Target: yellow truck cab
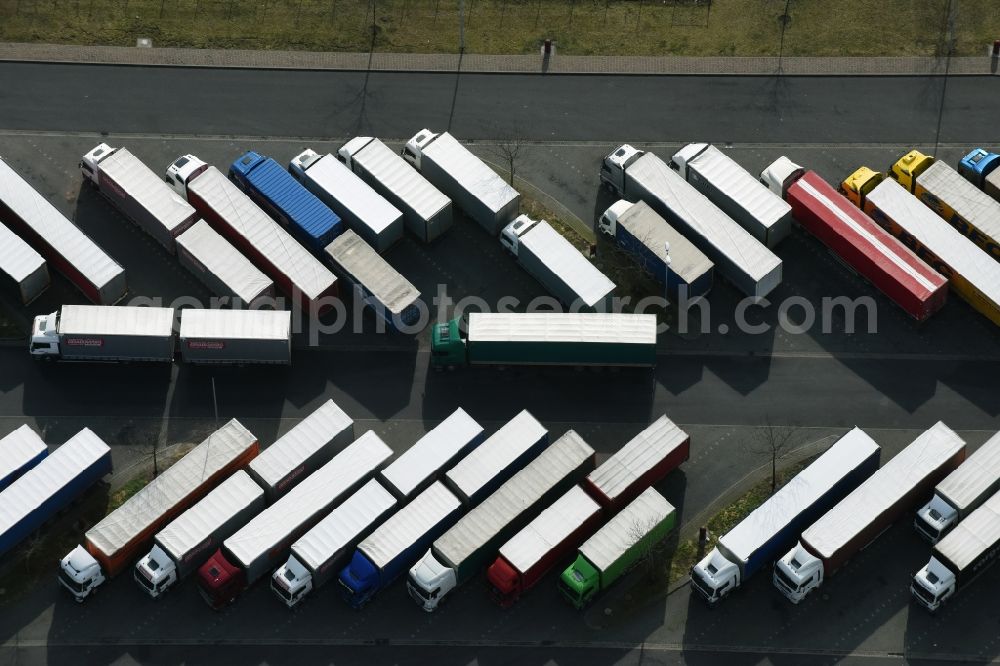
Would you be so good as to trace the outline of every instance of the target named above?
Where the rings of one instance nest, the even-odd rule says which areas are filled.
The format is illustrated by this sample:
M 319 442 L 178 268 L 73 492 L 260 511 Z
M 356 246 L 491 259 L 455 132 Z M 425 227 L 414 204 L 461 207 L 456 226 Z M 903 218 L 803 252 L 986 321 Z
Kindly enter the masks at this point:
M 935 159 L 916 150 L 912 150 L 891 165 L 889 175 L 911 193 L 915 193 L 916 183 L 919 176 L 934 163 Z
M 864 210 L 864 201 L 868 193 L 872 191 L 884 178 L 883 174 L 868 167 L 862 166 L 844 180 L 841 184 L 840 189 L 843 194 L 855 205 L 860 209 Z

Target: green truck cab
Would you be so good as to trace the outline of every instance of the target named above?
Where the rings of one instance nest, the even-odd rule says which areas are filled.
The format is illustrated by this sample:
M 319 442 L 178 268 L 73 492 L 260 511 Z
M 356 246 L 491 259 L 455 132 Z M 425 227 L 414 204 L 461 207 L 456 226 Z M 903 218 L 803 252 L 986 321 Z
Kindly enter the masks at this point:
M 467 365 L 466 344 L 463 318 L 456 318 L 449 321 L 436 323 L 431 329 L 431 365 L 437 368 Z

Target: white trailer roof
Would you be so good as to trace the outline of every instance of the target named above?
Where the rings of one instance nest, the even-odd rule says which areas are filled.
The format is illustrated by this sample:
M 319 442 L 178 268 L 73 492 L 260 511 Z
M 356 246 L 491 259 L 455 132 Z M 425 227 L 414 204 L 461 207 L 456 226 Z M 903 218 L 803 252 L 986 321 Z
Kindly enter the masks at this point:
M 351 141 L 369 141 L 362 149 L 352 155 L 352 159 L 360 163 L 375 179 L 414 209 L 424 220 L 428 220 L 451 202 L 449 198 L 442 193 L 422 176 L 398 154 L 389 148 L 377 138 L 360 137 Z
M 210 166 L 188 184 L 188 189 L 195 193 L 272 264 L 287 277 L 310 299 L 317 298 L 335 283 L 336 277 L 276 222 L 272 219 L 222 173 L 215 166 Z
M 249 505 L 263 496 L 264 490 L 243 470 L 238 470 L 196 504 L 188 509 L 157 534 L 156 539 L 174 560 L 183 559 L 186 554 L 200 545 L 218 529 Z
M 155 173 L 137 157 L 124 148 L 119 148 L 109 156 L 98 162 L 98 169 L 104 172 L 140 205 L 152 214 L 165 229 L 171 232 L 195 214 L 194 208 L 167 185 L 161 176 Z
M 333 155 L 327 153 L 309 165 L 305 172 L 306 176 L 322 188 L 334 199 L 363 221 L 377 236 L 401 217 L 402 213 L 398 210 Z
M 257 310 L 233 310 L 185 308 L 181 310 L 180 335 L 181 339 L 201 339 L 205 338 L 220 339 L 263 340 L 288 340 L 290 336 L 291 318 L 291 311 Z
M 381 472 L 383 476 L 404 498 L 440 470 L 443 465 L 453 458 L 473 440 L 483 433 L 484 428 L 462 409 L 458 408 L 451 415 L 422 437 L 412 446 Z
M 245 303 L 251 303 L 253 299 L 273 286 L 273 282 L 228 241 L 203 220 L 199 220 L 176 238 L 176 243 L 183 248 L 197 261 L 203 265 L 226 285 Z
M 689 439 L 689 435 L 664 415 L 639 433 L 595 470 L 588 475 L 588 480 L 610 499 L 616 498 L 636 480 L 669 455 Z
M 3 534 L 64 487 L 84 470 L 110 452 L 109 447 L 95 434 L 89 428 L 84 428 L 37 465 L 0 492 L 0 534 Z
M 819 457 L 720 539 L 720 543 L 740 560 L 745 561 L 755 552 L 783 529 L 804 510 L 811 506 L 878 450 L 879 446 L 860 428 L 855 427 L 841 438 Z
M 524 573 L 534 566 L 547 554 L 586 522 L 601 511 L 600 505 L 579 486 L 575 486 L 546 509 L 529 524 L 500 548 L 499 552 L 517 571 Z
M 173 334 L 174 310 L 170 308 L 126 306 L 63 305 L 59 319 L 58 328 L 60 335 L 112 335 L 167 337 Z
M 974 243 L 926 206 L 894 180 L 886 178 L 866 196 L 870 201 L 954 271 L 964 278 L 994 303 L 1000 304 L 1000 264 L 983 251 Z
M 690 283 L 713 268 L 714 264 L 692 243 L 658 214 L 644 201 L 635 202 L 619 219 L 618 223 L 625 227 L 631 235 L 641 242 L 660 259 L 665 261 L 667 256 L 666 243 L 669 243 L 670 270 Z
M 409 547 L 446 517 L 461 506 L 459 499 L 440 482 L 435 482 L 412 501 L 390 517 L 360 544 L 358 549 L 364 552 L 376 567 L 382 568 Z
M 419 298 L 419 291 L 404 277 L 398 272 L 363 239 L 352 230 L 347 230 L 328 245 L 325 250 L 344 270 L 371 292 L 376 299 L 393 313 L 400 313 Z
M 0 200 L 75 268 L 97 287 L 103 287 L 123 272 L 122 268 L 102 250 L 99 246 L 63 215 L 14 171 L 6 162 L 0 159 Z
M 737 203 L 764 226 L 770 228 L 791 213 L 791 206 L 780 197 L 770 191 L 745 169 L 730 157 L 712 145 L 708 145 L 702 152 L 688 162 L 688 168 L 693 168 L 714 186 Z M 689 144 L 700 148 L 703 144 Z
M 356 492 L 293 544 L 292 551 L 299 560 L 312 571 L 319 569 L 335 554 L 356 539 L 380 517 L 395 506 L 397 500 L 377 480 L 372 479 Z
M 686 224 L 714 248 L 758 282 L 782 264 L 779 258 L 686 181 L 660 158 L 652 153 L 645 153 L 628 167 L 628 175 L 642 184 L 644 188 L 662 200 L 669 209 L 685 220 Z
M 391 449 L 372 431 L 368 431 L 322 467 L 313 473 L 224 542 L 225 546 L 242 565 L 247 566 L 282 542 L 302 524 L 370 474 L 392 455 Z
M 353 431 L 353 420 L 331 398 L 281 437 L 250 462 L 249 467 L 266 483 L 272 488 L 297 467 L 323 447 L 346 431 Z
M 648 488 L 620 512 L 580 547 L 580 552 L 600 571 L 606 570 L 643 536 L 640 532 L 660 523 L 676 509 L 652 488 Z
M 520 515 L 529 510 L 549 492 L 594 455 L 594 451 L 574 430 L 570 430 L 540 454 L 534 461 L 520 471 L 480 504 L 464 516 L 451 528 L 435 541 L 434 549 L 454 566 L 459 566 L 467 558 L 473 555 Z
M 843 500 L 803 532 L 802 537 L 822 558 L 828 558 L 841 549 L 881 514 L 887 510 L 963 448 L 966 443 L 940 420 L 884 465 Z
M 1000 540 L 1000 493 L 997 493 L 963 520 L 934 547 L 935 554 L 940 554 L 957 567 L 959 571 L 963 571 L 969 566 L 985 551 L 995 546 Z
M 19 283 L 37 271 L 46 264 L 44 258 L 29 245 L 6 226 L 0 222 L 0 271 L 8 275 Z
M 1000 478 L 1000 433 L 997 433 L 966 459 L 966 461 L 936 486 L 936 492 L 955 504 L 961 510 L 966 509 Z
M 48 448 L 39 435 L 27 424 L 23 425 L 0 439 L 0 480 L 5 478 L 25 465 Z
M 466 456 L 445 475 L 466 497 L 472 497 L 501 471 L 505 469 L 545 435 L 547 431 L 527 410 L 523 410 Z
M 1000 203 L 965 179 L 955 170 L 945 162 L 938 160 L 917 177 L 917 184 L 946 204 L 963 218 L 973 224 L 981 232 L 996 242 L 1000 242 Z
M 496 214 L 519 196 L 518 192 L 484 162 L 473 154 L 448 132 L 442 132 L 428 145 L 422 148 L 422 153 L 429 156 L 465 189 L 472 193 L 485 204 Z
M 257 439 L 238 420 L 234 419 L 212 434 L 87 532 L 85 538 L 108 557 L 122 548 L 214 475 L 242 456 L 257 443 Z
M 592 307 L 603 299 L 614 290 L 615 284 L 595 266 L 564 237 L 554 229 L 544 220 L 540 220 L 519 239 L 520 244 L 527 248 L 564 282 L 569 286 L 585 305 Z
M 531 313 L 469 313 L 468 326 L 468 340 L 476 342 L 575 342 L 656 345 L 656 315 L 613 313 L 557 313 L 535 312 Z

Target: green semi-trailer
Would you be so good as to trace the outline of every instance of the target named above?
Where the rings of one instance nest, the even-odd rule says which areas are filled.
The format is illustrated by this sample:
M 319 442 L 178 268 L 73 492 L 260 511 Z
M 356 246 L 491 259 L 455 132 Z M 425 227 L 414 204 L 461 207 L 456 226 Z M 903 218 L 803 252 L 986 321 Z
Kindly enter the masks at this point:
M 536 312 L 532 313 L 470 313 L 466 319 L 457 319 L 433 325 L 431 332 L 432 365 L 438 368 L 481 364 L 512 365 L 622 366 L 653 367 L 656 361 L 656 319 L 654 315 L 611 313 L 566 313 Z

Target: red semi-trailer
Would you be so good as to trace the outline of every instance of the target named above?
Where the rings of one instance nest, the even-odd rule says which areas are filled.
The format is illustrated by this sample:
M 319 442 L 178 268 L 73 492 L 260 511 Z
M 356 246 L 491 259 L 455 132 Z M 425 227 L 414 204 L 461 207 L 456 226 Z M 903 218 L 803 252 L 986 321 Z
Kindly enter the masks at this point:
M 915 254 L 814 172 L 808 171 L 784 157 L 780 157 L 762 172 L 760 178 L 772 191 L 781 195 L 792 206 L 793 216 L 800 224 L 829 248 L 851 268 L 881 291 L 914 319 L 922 322 L 943 307 L 947 298 L 947 279 L 924 262 Z
M 575 487 L 561 497 L 501 547 L 497 558 L 486 572 L 494 600 L 502 607 L 510 607 L 523 594 L 537 584 L 551 568 L 572 556 L 578 548 L 603 522 L 688 459 L 690 450 L 690 436 L 664 415 L 637 435 Z

